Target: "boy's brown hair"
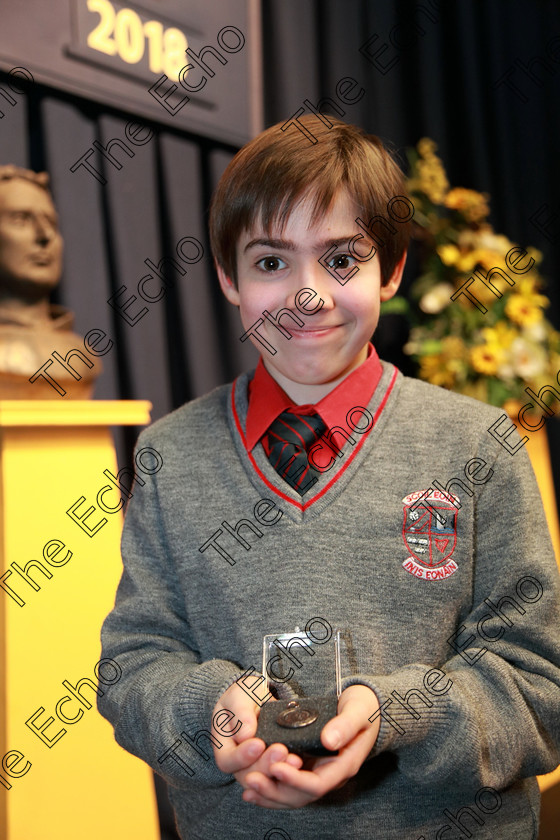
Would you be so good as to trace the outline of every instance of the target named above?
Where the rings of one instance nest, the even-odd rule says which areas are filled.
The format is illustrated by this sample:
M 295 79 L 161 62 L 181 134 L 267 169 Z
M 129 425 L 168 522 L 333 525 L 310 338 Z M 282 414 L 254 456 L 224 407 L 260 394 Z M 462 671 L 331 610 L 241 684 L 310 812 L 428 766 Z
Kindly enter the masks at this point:
M 269 237 L 276 223 L 282 229 L 295 206 L 307 192 L 313 197 L 312 224 L 328 209 L 339 190 L 345 189 L 360 209 L 360 214 L 367 225 L 376 217 L 385 220 L 377 241 L 383 285 L 388 281 L 398 261 L 408 247 L 410 222 L 397 220 L 406 214 L 401 201 L 391 202 L 397 195 L 407 200 L 404 175 L 379 138 L 329 115 L 330 129 L 312 114 L 298 118 L 301 125 L 309 124 L 309 130 L 318 142 L 313 143 L 293 124 L 282 130 L 282 123 L 271 126 L 242 148 L 231 161 L 222 176 L 212 199 L 209 222 L 211 246 L 216 261 L 233 281 L 237 283 L 236 249 L 240 236 L 260 225 Z M 396 232 L 387 232 L 387 224 Z M 390 216 L 389 208 L 396 208 Z

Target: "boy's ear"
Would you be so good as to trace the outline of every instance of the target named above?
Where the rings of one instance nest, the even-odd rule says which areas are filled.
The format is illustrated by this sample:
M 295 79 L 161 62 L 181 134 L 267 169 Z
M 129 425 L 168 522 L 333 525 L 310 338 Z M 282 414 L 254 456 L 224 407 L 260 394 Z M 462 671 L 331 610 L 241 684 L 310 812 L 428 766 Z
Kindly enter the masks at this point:
M 239 292 L 231 278 L 227 275 L 222 267 L 216 263 L 215 264 L 216 269 L 218 276 L 219 282 L 223 293 L 229 302 L 236 306 L 239 306 L 240 302 Z
M 380 300 L 383 302 L 392 298 L 398 290 L 400 285 L 405 264 L 407 255 L 407 251 L 404 251 L 402 256 L 395 268 L 388 282 L 380 287 Z

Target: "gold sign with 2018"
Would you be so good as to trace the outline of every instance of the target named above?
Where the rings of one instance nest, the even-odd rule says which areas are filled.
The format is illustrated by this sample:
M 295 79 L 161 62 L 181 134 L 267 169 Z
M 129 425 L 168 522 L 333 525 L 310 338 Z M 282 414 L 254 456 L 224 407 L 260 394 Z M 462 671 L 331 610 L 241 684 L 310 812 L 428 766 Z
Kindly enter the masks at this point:
M 185 32 L 174 26 L 166 26 L 162 21 L 151 18 L 145 12 L 122 5 L 114 0 L 85 0 L 87 11 L 99 15 L 97 22 L 88 15 L 84 26 L 83 12 L 78 16 L 79 40 L 86 46 L 104 56 L 110 56 L 122 60 L 129 71 L 132 65 L 143 64 L 143 69 L 158 76 L 165 74 L 172 80 L 177 81 L 179 72 L 186 64 L 185 51 L 189 45 Z

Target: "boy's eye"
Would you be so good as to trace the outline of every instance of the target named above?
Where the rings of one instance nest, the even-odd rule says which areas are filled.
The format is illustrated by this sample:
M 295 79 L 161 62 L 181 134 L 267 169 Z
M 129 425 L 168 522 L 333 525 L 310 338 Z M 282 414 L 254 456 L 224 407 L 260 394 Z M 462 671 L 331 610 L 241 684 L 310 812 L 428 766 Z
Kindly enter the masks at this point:
M 327 264 L 331 267 L 339 269 L 346 269 L 355 264 L 355 258 L 347 253 L 342 252 L 335 255 L 331 258 Z
M 267 256 L 259 260 L 256 264 L 258 266 L 263 270 L 267 272 L 274 272 L 280 269 L 286 267 L 286 263 L 278 257 L 272 256 Z

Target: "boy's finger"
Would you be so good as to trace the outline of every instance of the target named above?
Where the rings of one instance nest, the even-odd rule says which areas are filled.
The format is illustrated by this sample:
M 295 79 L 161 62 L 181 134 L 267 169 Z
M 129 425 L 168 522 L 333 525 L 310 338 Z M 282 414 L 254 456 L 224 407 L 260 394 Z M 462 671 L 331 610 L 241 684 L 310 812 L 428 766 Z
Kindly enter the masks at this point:
M 271 810 L 292 810 L 301 806 L 307 804 L 308 800 L 293 802 L 282 801 L 275 799 L 269 799 L 258 793 L 254 790 L 248 789 L 243 792 L 242 797 L 245 802 L 264 808 Z
M 310 799 L 315 799 L 322 795 L 326 790 L 330 789 L 329 784 L 325 784 L 325 780 L 320 777 L 317 771 L 298 770 L 285 763 L 279 763 L 271 768 L 271 775 L 280 782 L 283 787 L 288 787 L 292 789 L 294 796 L 298 793 L 305 796 Z M 336 784 L 343 780 L 343 773 L 341 777 L 336 779 Z
M 333 718 L 326 724 L 321 733 L 321 740 L 324 746 L 332 750 L 338 750 L 350 743 L 364 728 L 364 722 L 361 715 L 361 705 L 354 704 L 350 700 L 337 716 Z
M 236 733 L 232 736 L 231 740 L 240 745 L 242 743 L 250 739 L 254 738 L 257 730 L 257 717 L 253 712 L 253 715 L 249 714 L 244 714 L 238 715 L 238 720 L 240 721 L 241 725 Z
M 255 736 L 257 725 L 257 713 L 258 707 L 248 698 L 241 691 L 245 698 L 239 698 L 234 694 L 227 697 L 224 695 L 214 709 L 213 720 L 221 720 L 224 726 L 231 731 L 230 739 L 239 744 Z M 223 719 L 220 718 L 220 714 L 224 715 Z
M 260 773 L 251 773 L 248 779 L 248 785 L 243 796 L 244 800 L 264 807 L 280 809 L 297 808 L 309 802 L 310 798 L 303 792 L 296 788 L 285 785 Z
M 226 742 L 219 751 L 215 751 L 216 763 L 222 772 L 233 774 L 245 769 L 249 767 L 257 761 L 262 755 L 266 748 L 264 742 L 260 739 L 252 738 L 238 745 L 232 742 Z
M 258 723 L 258 716 L 260 708 L 237 684 L 233 684 L 222 696 L 215 708 L 215 712 L 224 711 L 234 715 L 236 720 L 229 725 L 233 728 L 234 722 L 236 726 L 238 721 L 241 725 L 236 733 L 232 736 L 232 740 L 239 744 L 255 736 Z
M 337 787 L 354 775 L 362 764 L 371 747 L 367 731 L 362 731 L 346 749 L 339 755 L 319 760 L 312 770 L 299 770 L 284 762 L 271 767 L 271 775 L 283 784 L 294 788 L 314 799 L 321 797 L 328 791 Z
M 341 698 L 340 709 L 338 714 L 326 724 L 321 733 L 321 740 L 324 746 L 333 750 L 340 749 L 348 744 L 362 731 L 370 726 L 368 718 L 372 711 L 369 704 L 377 703 L 377 699 L 372 691 L 367 688 L 365 694 L 362 686 L 351 686 Z

